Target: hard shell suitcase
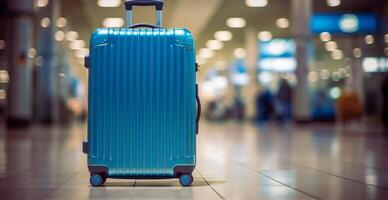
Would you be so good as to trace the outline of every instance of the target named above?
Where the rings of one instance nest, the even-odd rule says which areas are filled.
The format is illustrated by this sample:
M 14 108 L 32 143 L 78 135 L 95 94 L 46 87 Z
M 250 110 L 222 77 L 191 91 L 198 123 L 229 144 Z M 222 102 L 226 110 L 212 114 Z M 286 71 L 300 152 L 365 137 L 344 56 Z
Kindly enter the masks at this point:
M 90 56 L 85 59 L 85 63 L 89 70 L 89 102 L 88 139 L 83 145 L 83 150 L 88 156 L 88 167 L 91 174 L 90 182 L 92 186 L 101 186 L 107 178 L 179 178 L 181 185 L 186 186 L 190 185 L 193 179 L 191 174 L 196 164 L 196 136 L 200 112 L 200 105 L 196 82 L 196 70 L 194 42 L 192 35 L 188 30 L 179 28 L 167 29 L 161 27 L 161 14 L 164 1 L 150 0 L 126 0 L 126 4 L 128 28 L 100 28 L 93 33 L 90 40 Z M 157 11 L 157 25 L 140 24 L 132 25 L 132 7 L 154 5 Z

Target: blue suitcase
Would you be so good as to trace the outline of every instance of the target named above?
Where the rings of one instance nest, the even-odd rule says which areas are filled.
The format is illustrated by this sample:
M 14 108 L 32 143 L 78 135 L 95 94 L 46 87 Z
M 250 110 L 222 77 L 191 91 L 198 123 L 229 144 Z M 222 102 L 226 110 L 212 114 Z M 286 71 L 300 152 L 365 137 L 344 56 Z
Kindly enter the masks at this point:
M 101 186 L 109 178 L 134 178 L 138 179 L 157 178 L 178 178 L 182 186 L 189 186 L 193 180 L 192 173 L 196 163 L 196 136 L 200 114 L 200 105 L 196 80 L 197 65 L 195 61 L 195 49 L 192 35 L 188 30 L 179 28 L 167 29 L 161 27 L 163 1 L 152 0 L 129 0 L 125 2 L 127 13 L 127 21 L 129 28 L 99 28 L 91 35 L 90 44 L 90 56 L 85 59 L 85 65 L 89 70 L 89 102 L 88 137 L 83 146 L 83 152 L 87 153 L 90 175 L 90 182 L 92 186 Z M 132 11 L 132 6 L 148 6 L 155 5 L 157 12 L 157 25 L 139 24 L 131 25 Z

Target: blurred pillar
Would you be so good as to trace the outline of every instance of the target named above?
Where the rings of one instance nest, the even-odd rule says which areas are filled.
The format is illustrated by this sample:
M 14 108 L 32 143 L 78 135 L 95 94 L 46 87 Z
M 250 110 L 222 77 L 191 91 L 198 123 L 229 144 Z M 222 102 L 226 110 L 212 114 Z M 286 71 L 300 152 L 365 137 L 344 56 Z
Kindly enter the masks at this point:
M 245 44 L 246 56 L 245 61 L 247 68 L 248 75 L 250 79 L 249 83 L 246 87 L 244 91 L 244 95 L 242 96 L 246 97 L 246 115 L 248 118 L 252 118 L 256 115 L 255 109 L 256 111 L 255 104 L 255 97 L 258 90 L 257 82 L 257 78 L 256 71 L 258 58 L 257 41 L 257 31 L 253 28 L 248 26 L 245 30 Z
M 59 5 L 59 0 L 49 0 L 47 6 L 39 9 L 38 26 L 38 53 L 39 57 L 37 58 L 38 64 L 36 73 L 37 83 L 36 114 L 39 121 L 44 122 L 55 122 L 58 118 L 58 92 L 58 79 L 59 75 L 58 71 L 59 65 L 59 60 L 56 54 L 56 45 L 54 37 L 56 29 L 55 21 L 58 17 Z
M 346 60 L 348 65 L 351 66 L 351 76 L 347 78 L 346 85 L 346 87 L 350 89 L 356 93 L 362 102 L 363 102 L 364 98 L 364 82 L 364 74 L 362 64 L 362 57 L 355 57 L 352 59 L 348 59 Z M 364 41 L 364 37 L 357 37 L 355 38 L 350 38 L 346 40 L 346 52 L 353 52 L 354 49 L 362 46 Z M 361 54 L 363 53 L 362 51 Z
M 8 19 L 6 25 L 2 24 L 1 26 L 6 26 L 7 34 L 6 33 L 7 49 L 7 53 L 9 68 L 9 76 L 10 76 L 8 88 L 9 94 L 8 92 L 7 111 L 9 124 L 17 126 L 28 125 L 32 118 L 32 63 L 28 55 L 32 44 L 33 16 L 34 12 L 33 5 L 33 0 L 7 0 L 7 13 Z
M 294 120 L 302 122 L 306 122 L 310 121 L 310 110 L 309 93 L 309 89 L 307 81 L 307 77 L 309 69 L 309 65 L 312 58 L 312 51 L 311 47 L 312 43 L 312 37 L 310 29 L 310 21 L 312 9 L 312 0 L 292 0 L 291 4 L 292 32 L 294 38 L 296 43 L 296 59 L 297 63 L 296 74 L 297 81 L 296 86 L 294 90 L 293 106 L 293 110 Z

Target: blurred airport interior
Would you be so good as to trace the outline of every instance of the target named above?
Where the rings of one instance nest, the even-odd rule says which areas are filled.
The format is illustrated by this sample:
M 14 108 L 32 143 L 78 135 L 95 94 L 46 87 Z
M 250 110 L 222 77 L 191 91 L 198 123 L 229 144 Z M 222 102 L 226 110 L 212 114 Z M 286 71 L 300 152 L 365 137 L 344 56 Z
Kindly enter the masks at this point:
M 388 129 L 380 128 L 388 125 L 388 0 L 165 0 L 163 23 L 165 27 L 184 27 L 192 32 L 196 43 L 196 60 L 199 65 L 197 76 L 203 111 L 200 137 L 221 138 L 222 132 L 233 132 L 225 144 L 244 146 L 246 141 L 250 153 L 255 152 L 247 139 L 234 135 L 241 131 L 242 135 L 254 133 L 275 132 L 288 140 L 303 141 L 298 137 L 299 131 L 303 136 L 309 130 L 311 135 L 320 134 L 338 139 L 336 133 L 346 133 L 338 125 L 346 124 L 360 126 L 361 137 L 367 141 L 369 132 L 386 134 Z M 34 137 L 23 137 L 17 128 L 24 128 L 29 135 L 41 131 L 48 134 L 36 138 L 43 138 L 52 133 L 78 135 L 63 140 L 71 141 L 67 147 L 77 145 L 86 134 L 86 122 L 88 111 L 88 69 L 84 67 L 84 59 L 89 53 L 89 40 L 91 33 L 100 27 L 125 27 L 124 0 L 0 0 L 0 148 L 10 141 L 17 143 L 25 139 L 35 141 Z M 359 162 L 366 165 L 372 163 L 373 170 L 386 167 L 381 154 L 387 153 L 385 136 L 377 135 L 381 139 L 374 157 Z M 137 7 L 134 12 L 134 22 L 155 23 L 154 7 Z M 0 155 L 0 177 L 10 175 L 6 168 L 2 171 L 3 162 L 16 162 L 12 160 L 5 160 Z M 331 127 L 329 131 L 314 131 L 317 124 Z M 330 149 L 336 149 L 344 143 L 331 142 L 317 137 L 331 144 Z M 367 158 L 367 148 L 362 145 L 362 149 L 356 154 Z M 290 124 L 303 129 L 293 128 L 282 130 L 284 123 L 286 128 Z M 272 129 L 260 129 L 268 123 Z M 211 135 L 211 130 L 216 130 L 217 136 Z M 198 145 L 207 148 L 217 142 L 206 145 Z M 84 162 L 75 166 L 87 167 Z M 318 141 L 311 146 L 319 146 Z M 265 139 L 271 136 L 261 135 Z
M 275 121 L 334 121 L 358 118 L 366 119 L 376 122 L 387 121 L 386 91 L 388 66 L 388 4 L 383 0 L 329 0 L 325 1 L 295 0 L 288 1 L 276 0 L 248 0 L 244 1 L 220 0 L 205 1 L 167 0 L 164 12 L 164 23 L 166 27 L 184 27 L 191 30 L 196 40 L 197 58 L 200 68 L 197 79 L 199 83 L 206 119 L 214 121 L 223 121 L 231 119 L 263 122 L 268 120 Z M 83 66 L 84 57 L 88 54 L 88 38 L 97 27 L 124 27 L 124 10 L 122 0 L 100 0 L 96 1 L 76 0 L 61 1 L 37 0 L 1 0 L 0 61 L 0 111 L 10 125 L 22 126 L 37 122 L 68 122 L 75 118 L 85 119 L 87 114 L 87 71 Z M 154 17 L 152 8 L 138 8 L 135 12 L 135 22 L 153 23 Z

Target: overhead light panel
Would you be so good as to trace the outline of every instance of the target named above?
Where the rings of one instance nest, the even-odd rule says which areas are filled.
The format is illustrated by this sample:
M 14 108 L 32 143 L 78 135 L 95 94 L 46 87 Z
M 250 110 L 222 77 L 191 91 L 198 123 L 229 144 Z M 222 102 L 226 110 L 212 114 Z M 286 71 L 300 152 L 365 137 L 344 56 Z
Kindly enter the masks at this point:
M 98 3 L 97 1 L 98 6 L 103 7 L 119 7 L 121 4 L 121 0 L 98 0 Z
M 327 0 L 327 5 L 331 7 L 335 7 L 340 5 L 341 4 L 341 0 Z
M 57 31 L 55 34 L 55 40 L 58 41 L 62 41 L 65 37 L 65 35 L 63 31 Z
M 244 58 L 246 56 L 246 52 L 245 49 L 241 48 L 236 48 L 233 53 L 236 58 Z
M 60 18 L 58 18 L 56 23 L 57 27 L 62 28 L 66 26 L 67 24 L 67 19 L 62 17 Z
M 229 31 L 217 31 L 217 33 L 216 31 L 214 35 L 215 39 L 216 39 L 220 41 L 230 41 L 233 37 L 232 33 Z
M 360 58 L 362 55 L 362 50 L 359 48 L 354 48 L 353 51 L 353 56 L 357 58 Z
M 289 26 L 289 20 L 286 18 L 280 18 L 276 20 L 276 23 L 277 27 L 284 29 L 284 28 L 288 28 Z
M 272 40 L 272 36 L 273 37 L 271 32 L 267 31 L 262 31 L 258 33 L 258 39 L 261 41 L 268 41 Z
M 121 18 L 105 18 L 103 21 L 103 26 L 106 27 L 122 27 L 124 24 L 124 20 Z
M 48 4 L 48 0 L 36 0 L 36 6 L 39 7 L 46 7 Z
M 334 41 L 330 41 L 326 43 L 325 42 L 325 47 L 327 51 L 333 51 L 337 49 L 338 47 L 337 43 Z
M 50 18 L 46 17 L 42 19 L 41 22 L 41 27 L 45 28 L 49 27 L 51 22 Z
M 264 7 L 268 5 L 268 0 L 246 0 L 245 2 L 248 7 Z
M 246 26 L 246 23 L 245 19 L 241 18 L 231 18 L 227 19 L 226 23 L 228 27 L 233 28 L 242 28 Z
M 224 45 L 223 44 L 221 41 L 217 40 L 210 40 L 206 42 L 206 46 L 211 49 L 214 50 L 218 50 L 222 49 Z
M 372 35 L 369 35 L 365 36 L 365 43 L 368 44 L 373 44 L 374 42 L 374 37 Z
M 319 34 L 320 40 L 324 42 L 327 42 L 331 40 L 331 34 L 328 32 L 323 32 Z

